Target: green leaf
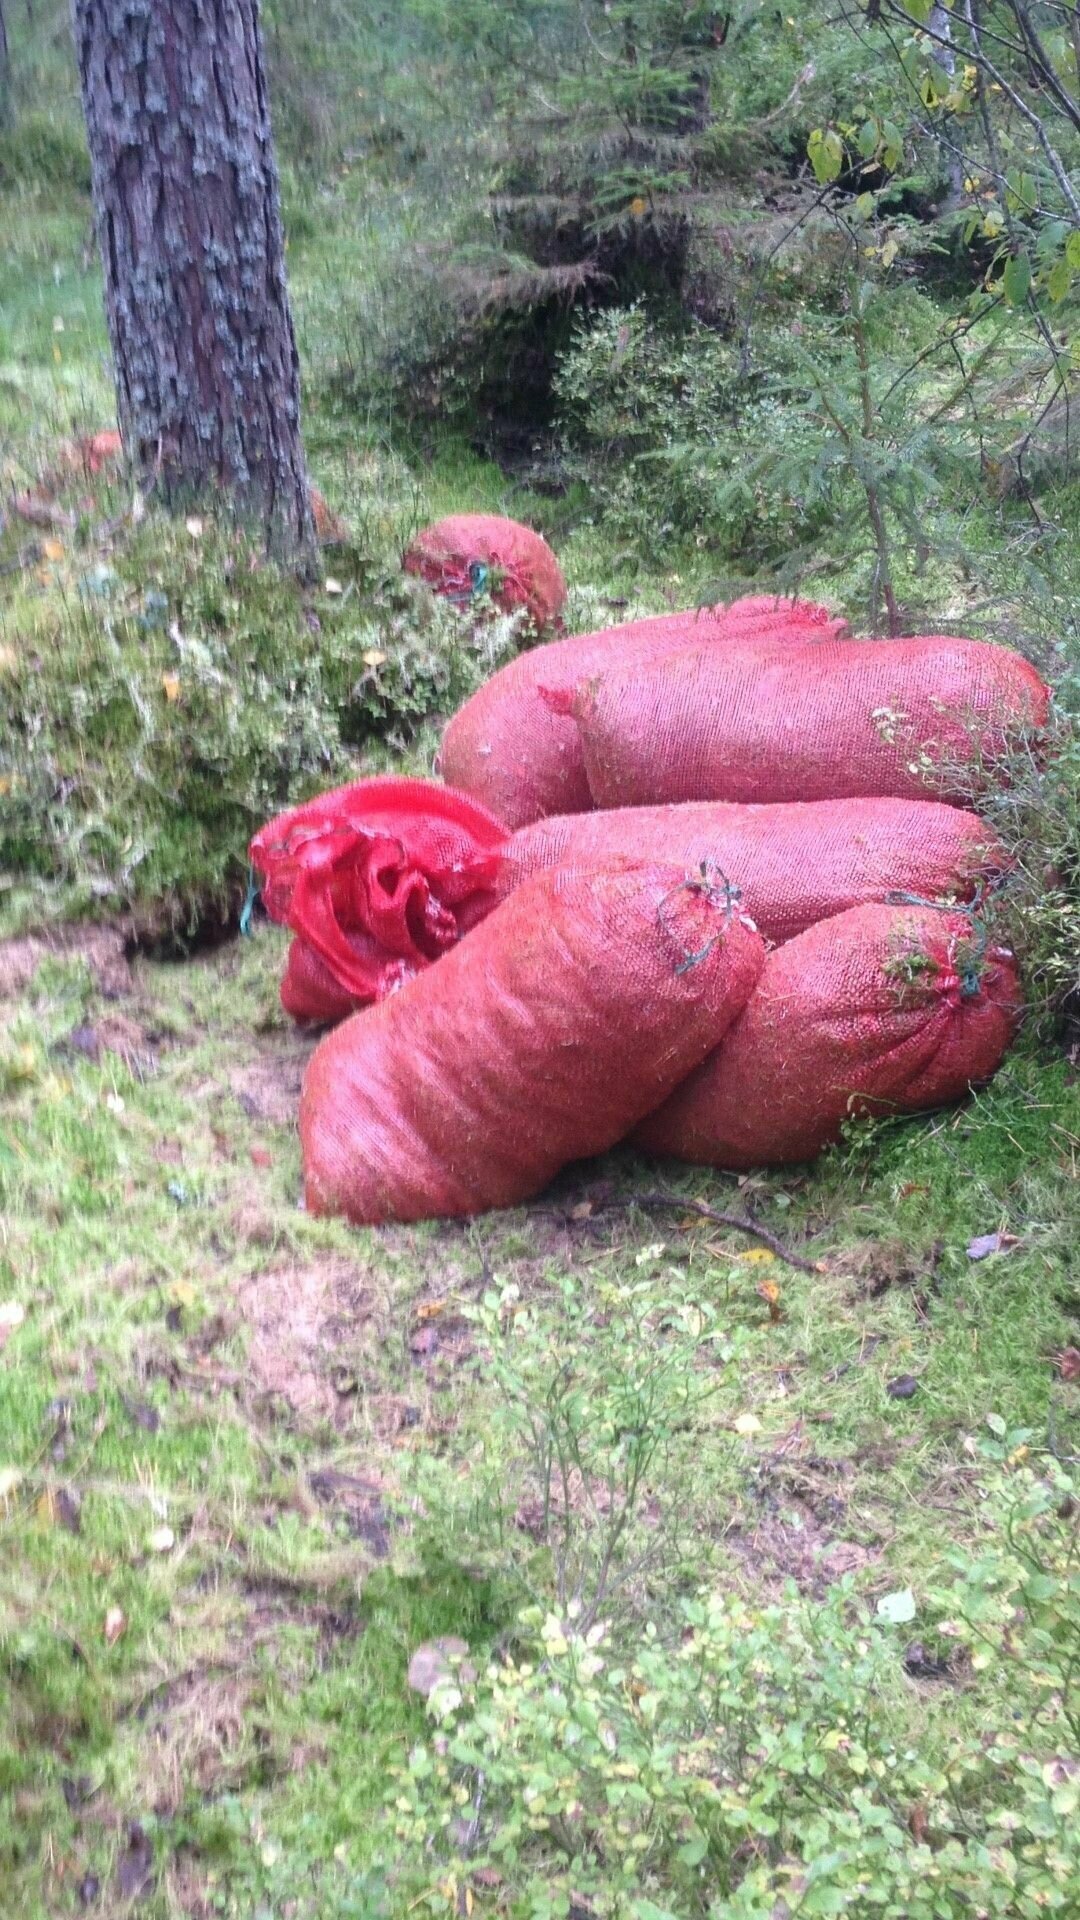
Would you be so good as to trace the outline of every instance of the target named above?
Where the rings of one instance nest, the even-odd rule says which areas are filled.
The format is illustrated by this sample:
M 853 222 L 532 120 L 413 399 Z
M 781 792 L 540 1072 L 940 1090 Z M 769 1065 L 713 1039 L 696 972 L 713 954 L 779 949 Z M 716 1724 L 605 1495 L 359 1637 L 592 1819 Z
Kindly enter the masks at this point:
M 882 160 L 887 169 L 893 172 L 903 161 L 904 148 L 903 135 L 897 126 L 890 119 L 882 123 Z
M 876 1611 L 879 1618 L 890 1624 L 906 1624 L 915 1618 L 917 1609 L 912 1588 L 905 1588 L 882 1596 L 878 1601 Z
M 678 1857 L 681 1862 L 691 1868 L 699 1865 L 705 1857 L 708 1851 L 708 1843 L 704 1836 L 698 1835 L 678 1848 Z
M 1031 267 L 1026 251 L 1011 256 L 1006 264 L 1003 277 L 1003 287 L 1006 299 L 1012 307 L 1018 307 L 1026 301 L 1031 283 Z
M 918 25 L 925 25 L 929 19 L 932 8 L 932 0 L 905 0 L 905 11 Z
M 874 157 L 878 148 L 880 137 L 880 129 L 876 120 L 872 119 L 863 123 L 856 137 L 856 144 L 861 157 L 868 159 Z
M 1074 270 L 1080 270 L 1080 231 L 1074 231 L 1068 235 L 1065 245 L 1065 258 L 1069 267 Z
M 863 192 L 858 195 L 854 203 L 853 213 L 856 220 L 861 222 L 871 218 L 874 212 L 876 203 L 876 196 L 870 192 Z
M 816 179 L 820 185 L 826 185 L 836 180 L 842 169 L 844 156 L 842 143 L 838 134 L 832 129 L 825 130 L 815 129 L 808 138 L 808 154 Z

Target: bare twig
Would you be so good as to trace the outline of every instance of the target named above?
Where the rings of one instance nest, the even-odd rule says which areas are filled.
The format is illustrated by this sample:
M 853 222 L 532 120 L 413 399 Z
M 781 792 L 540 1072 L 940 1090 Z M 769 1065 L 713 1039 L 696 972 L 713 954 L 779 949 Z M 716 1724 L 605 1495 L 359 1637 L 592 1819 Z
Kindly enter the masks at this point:
M 637 1208 L 645 1212 L 662 1212 L 691 1213 L 712 1224 L 746 1234 L 759 1240 L 780 1259 L 797 1270 L 815 1274 L 826 1271 L 824 1263 L 810 1261 L 788 1249 L 779 1238 L 750 1218 L 717 1210 L 702 1201 L 674 1194 L 651 1193 L 630 1196 L 625 1200 L 605 1200 L 597 1210 L 608 1210 L 616 1207 Z

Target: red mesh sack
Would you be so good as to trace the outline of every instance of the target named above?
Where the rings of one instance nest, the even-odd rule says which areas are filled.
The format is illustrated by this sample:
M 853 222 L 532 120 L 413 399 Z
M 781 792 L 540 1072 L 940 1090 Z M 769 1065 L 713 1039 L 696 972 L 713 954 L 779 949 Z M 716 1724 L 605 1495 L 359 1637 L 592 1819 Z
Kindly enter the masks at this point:
M 507 843 L 498 889 L 505 893 L 533 872 L 564 862 L 601 861 L 612 856 L 670 861 L 691 872 L 705 863 L 738 880 L 741 905 L 771 944 L 790 940 L 816 921 L 860 903 L 882 900 L 893 891 L 913 892 L 927 898 L 970 898 L 977 882 L 1006 867 L 1005 853 L 989 828 L 971 812 L 931 801 L 874 798 L 754 807 L 722 802 L 620 809 L 557 817 L 520 829 Z
M 381 996 L 441 955 L 492 906 L 505 830 L 475 802 L 433 783 L 404 777 L 362 781 L 330 792 L 269 822 L 250 843 L 250 862 L 263 879 L 263 898 L 270 916 L 300 936 L 308 952 L 291 954 L 282 1000 L 293 1017 L 320 1020 Z M 331 982 L 348 997 L 347 1006 L 327 1015 L 324 1005 Z
M 590 790 L 595 805 L 603 808 L 708 799 L 773 802 L 879 795 L 925 797 L 929 784 L 916 759 L 924 751 L 945 770 L 951 761 L 971 761 L 977 750 L 995 754 L 1010 736 L 1046 723 L 1049 692 L 1031 665 L 1011 650 L 969 640 L 928 636 L 880 642 L 829 639 L 812 648 L 764 648 L 752 642 L 724 649 L 702 646 L 625 670 L 584 676 L 573 698 L 549 694 L 562 711 L 569 707 L 578 719 Z
M 445 730 L 439 761 L 441 776 L 452 786 L 475 797 L 513 828 L 546 816 L 587 811 L 593 806 L 580 734 L 569 711 L 553 711 L 553 704 L 568 707 L 577 683 L 609 668 L 628 668 L 684 650 L 696 642 L 728 642 L 740 635 L 779 642 L 821 641 L 847 628 L 818 605 L 757 597 L 724 607 L 685 611 L 580 635 L 525 652 L 502 668 L 464 704 Z
M 1011 956 L 998 949 L 980 954 L 981 940 L 969 916 L 921 906 L 868 905 L 820 922 L 768 956 L 761 978 L 742 1014 L 714 1053 L 636 1133 L 634 1143 L 652 1152 L 735 1170 L 807 1160 L 840 1137 L 844 1122 L 856 1114 L 908 1113 L 946 1105 L 993 1075 L 1012 1039 L 1021 992 Z
M 484 590 L 501 610 L 510 614 L 524 606 L 538 629 L 558 620 L 566 600 L 566 584 L 556 557 L 544 539 L 533 530 L 510 519 L 486 514 L 464 514 L 447 517 L 419 533 L 404 554 L 402 566 L 456 604 L 464 606 Z
M 653 862 L 599 868 L 569 867 L 538 875 L 518 889 L 444 961 L 324 1038 L 308 1066 L 301 1097 L 300 1128 L 308 1208 L 369 1224 L 466 1214 L 518 1203 L 538 1192 L 564 1163 L 608 1149 L 700 1063 L 744 1003 L 764 962 L 761 936 L 735 912 L 725 891 Z

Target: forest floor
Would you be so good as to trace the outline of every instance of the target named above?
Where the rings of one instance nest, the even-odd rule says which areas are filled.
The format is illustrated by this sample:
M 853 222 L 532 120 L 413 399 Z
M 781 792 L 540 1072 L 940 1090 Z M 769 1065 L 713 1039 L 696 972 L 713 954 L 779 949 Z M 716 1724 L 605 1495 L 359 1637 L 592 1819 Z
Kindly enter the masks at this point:
M 4 1913 L 177 1916 L 358 1916 L 373 1913 L 391 1774 L 425 1729 L 424 1700 L 406 1678 L 416 1649 L 450 1634 L 479 1662 L 509 1629 L 521 1600 L 521 1542 L 536 1535 L 524 1500 L 510 1545 L 486 1529 L 481 1483 L 501 1445 L 515 1475 L 506 1386 L 478 1311 L 494 1292 L 535 1309 L 552 1372 L 584 1367 L 603 1428 L 611 1325 L 715 1327 L 718 1359 L 673 1448 L 658 1450 L 640 1522 L 666 1544 L 640 1581 L 639 1606 L 664 1618 L 693 1586 L 729 1587 L 762 1611 L 792 1583 L 813 1604 L 843 1580 L 870 1606 L 897 1595 L 896 1686 L 912 1741 L 936 1741 L 941 1719 L 978 1731 L 1010 1716 L 1016 1682 L 1006 1662 L 975 1684 L 963 1662 L 924 1657 L 927 1596 L 955 1552 L 975 1560 L 1000 1533 L 1000 1481 L 1019 1451 L 1075 1456 L 1078 1332 L 1076 1153 L 1080 1146 L 1080 1077 L 1065 1053 L 1022 1049 L 986 1093 L 955 1112 L 857 1137 L 815 1169 L 745 1180 L 646 1168 L 624 1156 L 568 1174 L 538 1206 L 460 1226 L 357 1233 L 302 1212 L 295 1108 L 307 1049 L 276 1006 L 283 938 L 269 926 L 176 961 L 128 950 L 122 926 L 9 939 L 0 949 L 3 1106 L 0 1122 L 0 1676 L 0 1867 Z M 106 425 L 109 400 L 96 286 L 79 217 L 64 205 L 7 223 L 0 265 L 0 420 L 7 487 L 39 472 L 73 423 Z M 494 468 L 453 448 L 416 474 L 391 460 L 395 486 L 372 504 L 341 418 L 312 418 L 313 466 L 333 505 L 389 545 L 407 512 L 522 504 Z M 349 263 L 313 242 L 293 264 L 304 359 L 315 370 Z M 584 529 L 565 550 L 580 606 L 626 598 L 622 565 Z M 635 1202 L 663 1189 L 752 1217 L 803 1263 L 679 1208 L 658 1216 Z M 409 1866 L 426 1912 L 473 1911 L 420 1852 Z M 643 598 L 693 600 L 694 582 L 652 568 Z M 34 562 L 42 595 L 57 591 L 48 550 Z M 476 1910 L 506 1907 L 488 1881 Z

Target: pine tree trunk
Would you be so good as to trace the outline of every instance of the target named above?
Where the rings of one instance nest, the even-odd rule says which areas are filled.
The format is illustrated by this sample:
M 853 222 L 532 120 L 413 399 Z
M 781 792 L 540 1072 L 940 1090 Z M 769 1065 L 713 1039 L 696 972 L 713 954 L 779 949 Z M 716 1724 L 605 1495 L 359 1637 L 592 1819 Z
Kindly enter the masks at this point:
M 287 291 L 277 169 L 272 141 L 258 0 L 72 0 L 72 14 L 93 173 L 94 198 L 122 435 L 134 467 L 169 505 L 221 488 L 241 515 L 262 522 L 273 550 L 285 556 L 310 555 L 314 534 L 299 420 L 299 367 Z

